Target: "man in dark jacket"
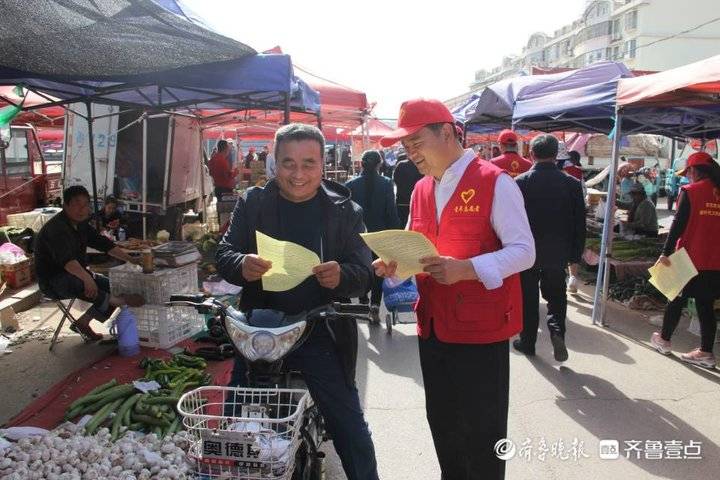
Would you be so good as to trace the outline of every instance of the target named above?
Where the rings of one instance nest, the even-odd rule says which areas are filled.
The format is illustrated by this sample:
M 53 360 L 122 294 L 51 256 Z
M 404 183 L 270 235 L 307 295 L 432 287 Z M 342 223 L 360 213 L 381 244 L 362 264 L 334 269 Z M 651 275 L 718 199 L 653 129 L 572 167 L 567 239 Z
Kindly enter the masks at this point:
M 567 302 L 565 280 L 568 263 L 579 263 L 584 248 L 586 227 L 584 202 L 580 182 L 557 168 L 558 141 L 553 135 L 541 135 L 532 140 L 531 153 L 535 164 L 531 170 L 515 178 L 523 194 L 525 205 L 536 246 L 536 261 L 534 266 L 521 274 L 523 297 L 524 326 L 519 339 L 512 343 L 516 349 L 528 355 L 534 355 L 539 319 L 539 300 L 538 283 L 543 297 L 547 302 L 547 320 L 556 361 L 565 361 L 569 356 L 564 342 Z
M 407 224 L 409 213 L 409 209 L 411 196 L 416 183 L 424 177 L 419 172 L 417 167 L 412 161 L 408 160 L 407 155 L 403 149 L 397 156 L 398 161 L 395 169 L 393 173 L 393 178 L 396 188 L 396 202 L 398 214 L 403 229 Z
M 275 137 L 276 177 L 264 187 L 251 189 L 237 202 L 229 228 L 219 245 L 216 258 L 219 272 L 227 281 L 244 287 L 241 303 L 242 310 L 267 308 L 295 314 L 328 304 L 334 300 L 364 295 L 369 289 L 372 272 L 370 251 L 359 236 L 365 229 L 360 208 L 350 200 L 350 193 L 344 186 L 322 179 L 324 139 L 319 129 L 308 125 L 293 124 L 280 128 Z M 302 371 L 309 390 L 324 418 L 348 479 L 373 480 L 378 478 L 373 442 L 363 414 L 354 380 L 357 349 L 357 328 L 355 322 L 334 321 L 317 323 L 309 339 L 286 359 L 290 367 Z M 283 241 L 290 241 L 314 251 L 323 263 L 314 268 L 313 275 L 293 289 L 282 292 L 262 291 L 261 277 L 271 268 L 271 263 L 258 256 L 255 235 L 256 230 Z M 236 359 L 231 385 L 246 385 L 246 363 Z
M 379 168 L 382 162 L 382 158 L 378 150 L 368 150 L 362 154 L 362 175 L 346 183 L 352 194 L 352 200 L 361 206 L 363 210 L 363 216 L 368 232 L 375 232 L 384 230 L 401 228 L 394 197 L 393 186 L 391 180 L 379 174 Z M 382 284 L 384 280 L 380 277 L 374 276 L 371 291 L 371 317 L 374 323 L 379 323 L 379 308 L 382 297 Z M 368 297 L 361 297 L 361 303 L 368 303 Z

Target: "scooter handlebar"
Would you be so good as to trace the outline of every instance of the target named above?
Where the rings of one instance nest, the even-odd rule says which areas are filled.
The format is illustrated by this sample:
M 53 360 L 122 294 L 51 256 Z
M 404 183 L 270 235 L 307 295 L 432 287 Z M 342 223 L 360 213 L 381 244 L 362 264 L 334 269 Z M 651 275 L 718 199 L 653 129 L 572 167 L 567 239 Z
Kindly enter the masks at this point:
M 350 304 L 336 302 L 332 304 L 332 308 L 339 314 L 367 315 L 370 311 L 370 306 L 365 304 Z

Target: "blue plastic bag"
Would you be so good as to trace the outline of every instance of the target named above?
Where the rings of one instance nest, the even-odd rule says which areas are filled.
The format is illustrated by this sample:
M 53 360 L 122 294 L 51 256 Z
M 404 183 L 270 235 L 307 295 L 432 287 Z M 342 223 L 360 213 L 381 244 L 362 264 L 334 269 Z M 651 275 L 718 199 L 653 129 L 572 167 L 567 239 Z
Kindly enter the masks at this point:
M 387 278 L 383 282 L 383 297 L 386 308 L 390 310 L 401 306 L 405 306 L 413 304 L 418 300 L 418 292 L 416 287 L 411 278 L 397 285 L 393 285 Z

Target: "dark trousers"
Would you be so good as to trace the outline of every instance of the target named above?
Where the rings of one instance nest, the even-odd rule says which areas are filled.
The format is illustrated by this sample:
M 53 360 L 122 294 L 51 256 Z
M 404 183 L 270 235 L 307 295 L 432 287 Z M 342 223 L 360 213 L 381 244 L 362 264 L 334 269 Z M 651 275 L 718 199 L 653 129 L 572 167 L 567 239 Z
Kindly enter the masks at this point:
M 409 215 L 409 205 L 397 205 L 397 210 L 398 216 L 400 220 L 400 224 L 401 228 L 405 228 L 407 224 Z
M 534 346 L 537 339 L 537 333 L 539 322 L 539 293 L 547 301 L 547 325 L 551 335 L 558 335 L 564 338 L 566 327 L 567 298 L 566 293 L 566 265 L 546 267 L 534 267 L 521 273 L 521 281 L 523 297 L 523 330 L 520 336 L 525 345 Z
M 384 279 L 373 274 L 373 278 L 371 281 L 371 289 L 369 299 L 370 304 L 374 306 L 380 306 L 382 299 L 382 286 Z M 368 295 L 365 295 L 359 298 L 360 303 L 364 304 L 368 304 Z
M 113 307 L 109 304 L 110 296 L 110 284 L 109 280 L 106 276 L 90 272 L 98 287 L 97 295 L 94 299 L 90 299 L 85 296 L 85 290 L 83 281 L 79 278 L 67 272 L 56 275 L 47 281 L 40 281 L 40 290 L 49 297 L 56 299 L 64 299 L 79 298 L 92 304 L 93 308 L 92 316 L 100 321 L 104 321 L 112 313 Z
M 680 296 L 667 304 L 664 316 L 661 336 L 665 340 L 670 340 L 680 320 L 682 310 L 687 304 L 688 298 L 694 298 L 701 329 L 701 350 L 712 354 L 717 328 L 717 322 L 714 312 L 714 300 L 720 297 L 720 271 L 701 271 L 687 285 Z
M 347 384 L 339 355 L 332 339 L 323 325 L 319 322 L 307 342 L 285 359 L 287 368 L 301 371 L 311 396 L 318 406 L 325 421 L 327 430 L 330 434 L 348 480 L 378 480 L 377 465 L 372 437 L 365 419 L 356 387 Z M 236 358 L 230 386 L 247 386 L 247 367 L 243 359 Z
M 509 387 L 509 341 L 487 344 L 453 344 L 441 342 L 433 335 L 427 340 L 419 339 L 419 352 L 425 390 L 427 416 L 442 474 L 441 480 L 495 480 L 504 478 L 505 462 L 498 459 L 494 452 L 496 441 L 507 437 L 507 426 Z
M 216 187 L 214 189 L 215 196 L 219 202 L 222 198 L 223 194 L 226 194 L 233 193 L 234 190 L 232 188 Z

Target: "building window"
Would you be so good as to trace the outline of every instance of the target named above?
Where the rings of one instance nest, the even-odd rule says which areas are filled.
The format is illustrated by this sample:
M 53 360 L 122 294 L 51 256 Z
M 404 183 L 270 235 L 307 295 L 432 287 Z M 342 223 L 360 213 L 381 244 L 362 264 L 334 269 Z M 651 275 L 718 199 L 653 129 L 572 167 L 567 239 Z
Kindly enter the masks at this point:
M 613 49 L 612 59 L 615 60 L 619 60 L 621 57 L 620 47 L 618 46 L 614 46 Z
M 615 40 L 620 39 L 621 37 L 622 32 L 621 27 L 621 23 L 620 19 L 617 19 L 613 20 L 611 29 L 612 35 L 612 39 Z
M 624 57 L 626 56 L 630 58 L 635 58 L 636 52 L 636 41 L 634 38 L 633 40 L 627 41 L 625 42 L 624 47 Z
M 637 28 L 637 10 L 632 10 L 634 11 L 628 12 L 625 16 L 625 30 L 629 30 Z

